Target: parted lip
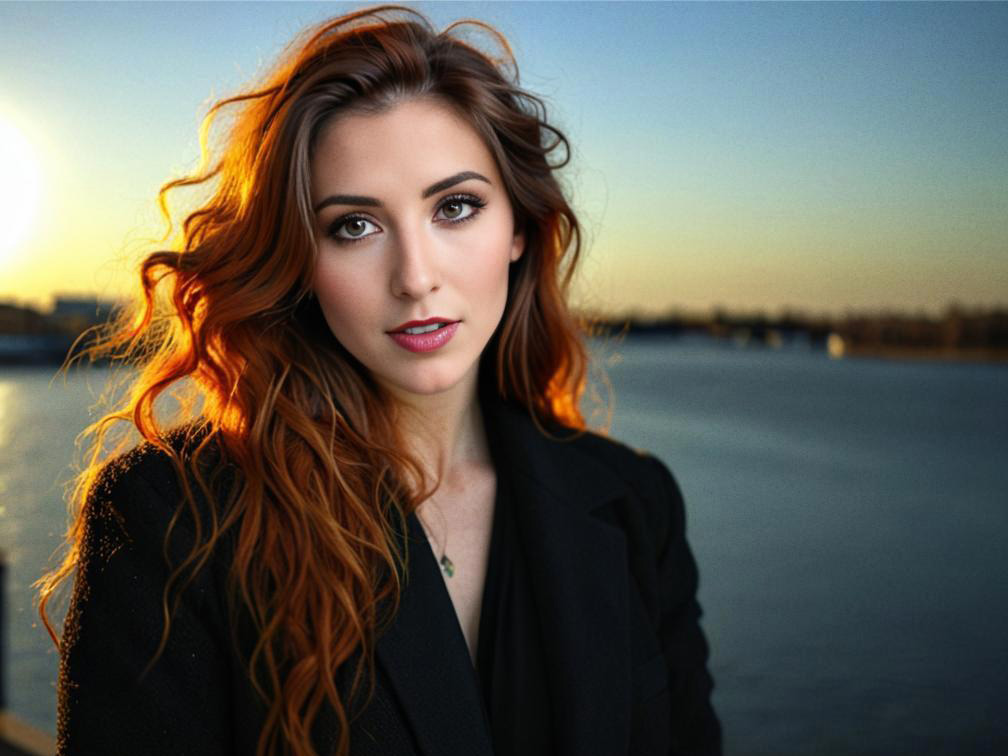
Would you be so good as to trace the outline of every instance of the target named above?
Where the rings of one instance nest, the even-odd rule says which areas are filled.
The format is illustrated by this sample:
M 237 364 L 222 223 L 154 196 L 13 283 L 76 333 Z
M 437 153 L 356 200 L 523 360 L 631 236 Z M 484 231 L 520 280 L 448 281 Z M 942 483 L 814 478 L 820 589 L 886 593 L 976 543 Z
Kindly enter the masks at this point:
M 405 329 L 423 326 L 438 323 L 453 323 L 457 321 L 441 317 L 433 317 L 425 320 L 413 320 L 404 323 L 387 332 L 390 333 L 394 333 L 404 331 Z

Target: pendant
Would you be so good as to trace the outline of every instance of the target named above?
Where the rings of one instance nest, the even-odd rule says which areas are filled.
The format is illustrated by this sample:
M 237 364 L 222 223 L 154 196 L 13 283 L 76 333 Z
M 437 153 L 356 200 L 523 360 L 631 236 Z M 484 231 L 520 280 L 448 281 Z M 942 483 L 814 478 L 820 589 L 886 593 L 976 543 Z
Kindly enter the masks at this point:
M 440 563 L 442 572 L 448 577 L 453 577 L 455 569 L 453 564 L 446 554 L 441 557 Z

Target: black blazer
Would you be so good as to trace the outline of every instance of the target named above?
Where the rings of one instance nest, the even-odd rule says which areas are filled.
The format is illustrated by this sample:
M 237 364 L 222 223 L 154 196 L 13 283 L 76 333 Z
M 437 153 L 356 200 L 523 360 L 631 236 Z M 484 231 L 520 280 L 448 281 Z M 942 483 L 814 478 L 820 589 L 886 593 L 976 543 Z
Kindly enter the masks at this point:
M 506 444 L 511 469 L 497 471 L 510 477 L 530 575 L 545 634 L 543 639 L 558 756 L 647 756 L 720 753 L 720 726 L 710 704 L 712 681 L 706 666 L 708 648 L 698 623 L 697 570 L 685 537 L 683 499 L 671 474 L 659 460 L 592 433 L 564 442 L 542 436 L 525 411 L 500 403 L 483 404 L 492 443 Z M 108 466 L 94 490 L 83 536 L 81 560 L 65 622 L 58 682 L 58 753 L 62 756 L 213 756 L 254 754 L 266 710 L 254 692 L 245 669 L 251 637 L 246 635 L 240 657 L 233 647 L 224 592 L 228 561 L 222 549 L 182 596 L 164 653 L 139 684 L 137 678 L 157 648 L 162 629 L 161 593 L 168 573 L 161 548 L 169 519 L 182 498 L 176 476 L 164 453 L 144 444 Z M 477 677 L 435 558 L 428 548 L 415 550 L 396 620 L 376 644 L 376 694 L 351 725 L 351 753 L 357 756 L 493 756 Z M 325 705 L 311 731 L 319 754 L 332 753 L 338 730 L 334 711 Z M 173 566 L 192 548 L 191 527 L 170 544 Z

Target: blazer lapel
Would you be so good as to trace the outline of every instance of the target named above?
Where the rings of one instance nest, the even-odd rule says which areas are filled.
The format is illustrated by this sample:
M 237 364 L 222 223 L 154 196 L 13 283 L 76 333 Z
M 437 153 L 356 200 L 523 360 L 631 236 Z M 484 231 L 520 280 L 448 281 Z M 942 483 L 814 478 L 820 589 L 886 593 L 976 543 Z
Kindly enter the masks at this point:
M 493 756 L 493 747 L 477 675 L 470 659 L 464 636 L 432 551 L 416 516 L 412 514 L 408 519 L 408 583 L 403 584 L 398 612 L 392 623 L 376 642 L 376 657 L 388 676 L 416 738 L 421 753 L 427 756 Z
M 545 438 L 524 410 L 489 399 L 484 404 L 484 416 L 498 473 L 508 475 L 514 492 L 514 505 L 540 620 L 558 755 L 563 756 L 625 753 L 629 746 L 631 726 L 631 657 L 628 606 L 629 575 L 625 537 L 620 529 L 591 514 L 592 510 L 626 494 L 626 488 L 617 478 L 601 471 L 590 459 L 564 442 Z M 569 437 L 572 432 L 550 429 Z
M 540 622 L 558 756 L 627 752 L 631 728 L 631 655 L 628 617 L 629 579 L 625 537 L 620 529 L 593 515 L 591 511 L 626 494 L 624 485 L 567 444 L 544 437 L 523 409 L 485 398 L 482 410 L 498 475 L 508 475 Z M 399 609 L 391 625 L 376 641 L 376 657 L 389 678 L 424 756 L 493 756 L 493 746 L 479 682 L 436 560 L 414 513 L 408 519 L 408 583 L 403 586 Z

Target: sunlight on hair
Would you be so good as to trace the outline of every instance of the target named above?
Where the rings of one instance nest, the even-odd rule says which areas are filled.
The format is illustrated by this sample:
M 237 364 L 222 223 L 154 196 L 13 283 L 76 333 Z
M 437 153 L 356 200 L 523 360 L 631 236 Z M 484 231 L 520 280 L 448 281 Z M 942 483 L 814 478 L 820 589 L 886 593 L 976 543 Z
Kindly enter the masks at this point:
M 585 427 L 579 404 L 588 367 L 581 326 L 567 306 L 566 292 L 582 247 L 580 227 L 556 174 L 571 158 L 565 135 L 548 122 L 545 102 L 519 87 L 507 40 L 490 26 L 472 19 L 440 33 L 421 13 L 402 5 L 359 10 L 309 26 L 263 79 L 211 106 L 200 130 L 201 162 L 196 171 L 163 184 L 157 196 L 167 227 L 163 243 L 143 257 L 132 300 L 79 353 L 125 369 L 122 383 L 108 391 L 105 412 L 81 437 L 84 461 L 69 496 L 72 503 L 63 562 L 36 582 L 38 611 L 55 645 L 61 644 L 45 608 L 50 597 L 89 557 L 85 527 L 108 478 L 142 457 L 159 460 L 179 482 L 175 515 L 193 522 L 193 547 L 170 575 L 159 597 L 163 619 L 159 644 L 143 673 L 167 650 L 176 600 L 212 558 L 227 560 L 233 606 L 250 624 L 250 641 L 236 649 L 257 699 L 269 707 L 254 752 L 317 756 L 310 735 L 319 706 L 326 701 L 339 721 L 339 742 L 325 752 L 349 756 L 351 703 L 375 682 L 375 641 L 396 615 L 408 563 L 406 522 L 439 485 L 407 440 L 395 399 L 336 337 L 312 288 L 319 251 L 311 195 L 313 145 L 327 122 L 341 114 L 434 92 L 457 108 L 489 157 L 505 169 L 512 218 L 504 217 L 509 266 L 500 266 L 501 310 L 497 329 L 486 327 L 481 347 L 467 355 L 472 403 L 480 392 L 527 415 L 532 430 L 554 440 L 573 440 Z M 460 36 L 471 25 L 490 37 L 505 57 L 488 57 Z M 512 258 L 512 222 L 522 230 L 523 254 Z M 183 190 L 186 202 L 166 202 Z

